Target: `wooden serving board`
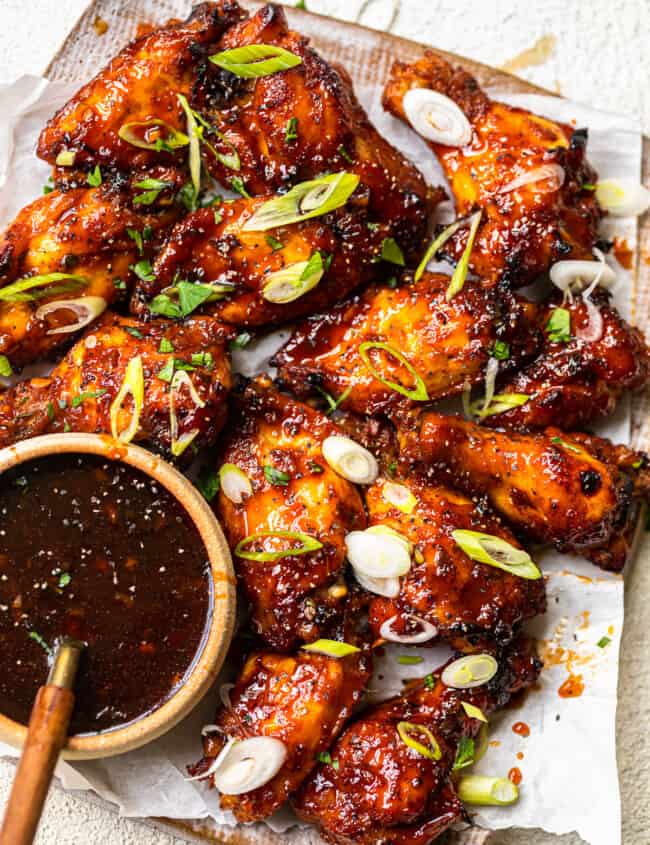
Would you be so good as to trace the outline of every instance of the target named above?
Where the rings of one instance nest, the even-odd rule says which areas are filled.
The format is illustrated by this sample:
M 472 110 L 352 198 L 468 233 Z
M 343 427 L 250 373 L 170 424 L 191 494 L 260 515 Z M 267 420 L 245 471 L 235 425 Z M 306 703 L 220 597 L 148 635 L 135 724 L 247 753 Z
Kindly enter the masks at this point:
M 647 766 L 640 772 L 636 762 L 650 756 L 649 732 L 634 731 L 634 725 L 650 724 L 650 672 L 640 674 L 639 667 L 647 663 L 645 639 L 650 626 L 650 604 L 642 598 L 650 595 L 650 566 L 644 566 L 644 558 L 650 559 L 650 541 L 643 539 L 636 560 L 626 578 L 626 627 L 622 645 L 619 688 L 621 692 L 618 716 L 618 742 L 624 818 L 624 845 L 639 845 L 647 834 L 637 810 L 650 792 L 650 770 Z M 50 80 L 86 83 L 135 35 L 139 25 L 146 23 L 160 24 L 171 18 L 185 18 L 193 4 L 188 0 L 93 0 L 49 65 L 46 75 Z M 314 46 L 330 61 L 344 65 L 355 85 L 383 84 L 393 60 L 413 61 L 429 46 L 389 34 L 286 6 L 289 24 L 311 39 Z M 300 841 L 300 845 L 316 845 L 323 842 L 316 833 L 303 831 L 274 834 L 264 825 L 215 828 L 200 822 L 190 823 L 158 819 L 143 822 L 195 843 L 217 842 L 223 845 L 280 845 Z M 638 249 L 634 258 L 634 290 L 632 306 L 634 321 L 650 335 L 650 214 L 646 214 L 639 227 Z M 491 86 L 511 93 L 537 93 L 551 96 L 555 94 L 500 70 L 439 50 L 441 55 L 471 72 L 483 87 Z M 501 831 L 497 837 L 479 829 L 462 834 L 449 834 L 445 842 L 466 845 L 482 845 L 489 841 L 501 845 L 572 843 L 580 841 L 577 837 L 558 837 L 530 832 Z M 650 448 L 650 391 L 633 398 L 633 443 L 638 448 Z M 650 139 L 643 138 L 643 182 L 650 187 Z M 255 0 L 240 0 L 242 6 L 254 10 L 264 4 Z M 105 21 L 109 28 L 101 35 L 97 33 Z M 93 795 L 89 800 L 111 806 Z

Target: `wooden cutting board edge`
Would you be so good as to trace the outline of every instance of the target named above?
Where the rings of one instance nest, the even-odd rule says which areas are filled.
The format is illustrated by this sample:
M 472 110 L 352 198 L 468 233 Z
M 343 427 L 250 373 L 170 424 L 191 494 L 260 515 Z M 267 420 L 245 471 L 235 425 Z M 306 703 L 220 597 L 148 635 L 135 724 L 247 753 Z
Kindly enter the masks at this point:
M 410 61 L 420 56 L 425 49 L 433 49 L 448 60 L 463 67 L 476 76 L 481 85 L 515 93 L 535 93 L 551 96 L 559 95 L 499 69 L 395 35 L 287 6 L 285 10 L 292 26 L 310 37 L 313 44 L 325 57 L 344 66 L 356 82 L 377 82 L 386 78 L 390 63 L 395 59 Z M 149 21 L 138 12 L 138 0 L 116 3 L 112 0 L 93 0 L 82 14 L 47 67 L 44 76 L 55 81 L 87 81 L 135 34 L 138 24 Z M 215 843 L 222 845 L 286 845 L 294 838 L 291 832 L 276 835 L 263 825 L 224 827 L 215 832 L 200 822 L 191 823 L 168 819 L 141 820 L 143 824 L 198 844 Z M 638 248 L 634 257 L 633 318 L 650 336 L 650 212 L 639 223 Z M 650 447 L 650 390 L 632 399 L 633 441 L 638 448 Z M 115 21 L 124 40 L 109 38 L 105 49 L 87 52 L 81 45 L 91 43 L 97 46 L 98 37 L 92 25 L 98 16 L 109 23 L 109 34 Z M 173 0 L 162 0 L 157 7 L 156 23 L 178 14 L 178 4 Z M 642 181 L 650 188 L 650 138 L 643 137 Z M 241 0 L 241 5 L 253 11 L 265 4 L 254 0 Z M 114 805 L 96 796 L 85 799 L 114 811 Z M 476 829 L 476 845 L 486 843 L 487 832 Z M 309 845 L 323 842 L 314 832 Z M 475 845 L 464 834 L 463 845 Z

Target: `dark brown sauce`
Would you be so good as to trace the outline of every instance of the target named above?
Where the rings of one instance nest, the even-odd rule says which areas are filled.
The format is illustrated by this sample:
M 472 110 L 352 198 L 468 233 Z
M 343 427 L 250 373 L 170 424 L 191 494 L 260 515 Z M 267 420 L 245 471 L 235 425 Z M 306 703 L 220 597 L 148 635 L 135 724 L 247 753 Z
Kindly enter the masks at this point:
M 0 478 L 0 712 L 25 724 L 37 690 L 46 680 L 52 647 L 66 635 L 86 642 L 76 688 L 77 699 L 70 732 L 85 733 L 109 729 L 132 721 L 158 707 L 181 684 L 201 648 L 212 601 L 207 554 L 199 534 L 183 507 L 164 487 L 134 468 L 94 456 L 60 455 L 25 463 Z
M 634 254 L 632 250 L 625 239 L 620 237 L 614 237 L 613 251 L 617 261 L 625 269 L 632 269 L 634 262 Z

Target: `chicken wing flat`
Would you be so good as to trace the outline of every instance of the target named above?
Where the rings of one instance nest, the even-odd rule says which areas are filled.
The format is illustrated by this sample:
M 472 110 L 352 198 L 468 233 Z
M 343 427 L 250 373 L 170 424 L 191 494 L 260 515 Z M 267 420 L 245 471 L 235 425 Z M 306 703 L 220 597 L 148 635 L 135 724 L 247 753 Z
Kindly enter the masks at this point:
M 136 320 L 107 313 L 78 341 L 49 377 L 22 382 L 0 395 L 0 447 L 37 435 L 66 431 L 121 434 L 128 431 L 135 418 L 136 424 L 133 440 L 150 446 L 168 455 L 179 456 L 187 446 L 204 446 L 213 444 L 225 421 L 227 395 L 232 382 L 225 346 L 231 332 L 208 318 L 196 318 L 178 325 L 164 321 L 152 321 L 144 325 Z M 127 381 L 131 392 L 116 407 L 112 426 L 111 408 Z M 139 388 L 142 392 L 141 404 L 136 398 Z
M 562 258 L 591 258 L 591 251 L 596 242 L 600 212 L 592 189 L 598 178 L 585 158 L 586 132 L 489 99 L 472 76 L 463 69 L 453 67 L 433 52 L 429 52 L 411 65 L 395 61 L 384 94 L 384 107 L 398 118 L 407 121 L 403 103 L 406 92 L 414 88 L 430 89 L 453 100 L 469 120 L 472 132 L 471 144 L 462 148 L 429 143 L 440 160 L 450 185 L 460 218 L 480 209 L 483 214 L 471 257 L 471 267 L 484 280 L 504 280 L 513 285 L 524 285 Z M 451 239 L 448 254 L 457 260 L 466 246 L 467 232 L 465 228 Z
M 242 226 L 266 201 L 261 199 L 243 199 L 217 207 L 201 209 L 189 215 L 176 226 L 155 263 L 153 275 L 137 285 L 132 307 L 139 315 L 157 306 L 151 299 L 179 279 L 225 287 L 220 299 L 208 303 L 207 309 L 222 320 L 239 326 L 252 327 L 283 322 L 329 306 L 377 274 L 383 241 L 390 234 L 386 226 L 368 227 L 366 214 L 361 210 L 339 211 L 316 220 L 310 220 L 267 231 L 248 231 Z M 316 273 L 322 271 L 322 276 L 312 288 L 300 295 L 301 276 L 311 258 L 319 263 Z M 290 273 L 297 266 L 293 281 L 280 284 L 285 292 L 278 295 L 278 273 L 286 269 Z
M 403 421 L 399 435 L 403 459 L 429 468 L 433 475 L 473 497 L 484 496 L 496 512 L 501 515 L 522 535 L 539 542 L 553 544 L 559 551 L 574 552 L 589 557 L 593 551 L 608 545 L 616 535 L 617 529 L 631 505 L 632 485 L 616 464 L 593 454 L 581 445 L 579 441 L 558 429 L 550 428 L 535 434 L 521 434 L 489 430 L 456 416 L 444 416 L 434 412 L 423 412 Z
M 462 691 L 448 687 L 438 678 L 443 668 L 423 681 L 413 684 L 404 694 L 385 702 L 365 713 L 346 729 L 330 751 L 332 763 L 320 763 L 293 799 L 294 809 L 303 820 L 317 825 L 326 841 L 340 845 L 381 845 L 427 845 L 462 816 L 462 807 L 452 790 L 449 779 L 460 739 L 476 737 L 481 724 L 477 719 L 468 717 L 461 703 L 472 704 L 487 714 L 505 705 L 514 693 L 532 684 L 539 675 L 540 665 L 525 642 L 517 641 L 500 655 L 498 672 L 489 684 Z M 404 724 L 423 727 L 416 740 L 435 751 L 431 738 L 438 746 L 438 760 L 422 755 L 403 741 L 397 727 Z
M 317 763 L 319 755 L 327 751 L 341 731 L 355 706 L 360 702 L 371 673 L 372 663 L 368 649 L 338 659 L 299 650 L 294 657 L 267 651 L 257 652 L 249 657 L 230 695 L 231 707 L 219 709 L 213 730 L 204 739 L 204 758 L 192 771 L 198 773 L 206 770 L 222 749 L 227 737 L 241 740 L 255 736 L 267 736 L 283 741 L 288 755 L 279 773 L 263 786 L 239 795 L 221 795 L 221 808 L 233 811 L 238 821 L 247 822 L 263 819 L 279 808 L 302 783 Z
M 480 509 L 468 498 L 444 487 L 431 485 L 414 478 L 398 478 L 395 482 L 381 478 L 364 493 L 370 524 L 389 526 L 413 544 L 414 557 L 410 571 L 400 579 L 400 590 L 396 599 L 373 596 L 369 610 L 370 625 L 376 637 L 380 637 L 382 625 L 391 619 L 390 629 L 399 634 L 409 634 L 409 624 L 414 615 L 433 624 L 439 636 L 458 650 L 473 651 L 507 644 L 514 636 L 523 620 L 544 612 L 546 608 L 544 579 L 528 580 L 471 559 L 453 539 L 452 532 L 459 529 L 477 531 L 499 537 L 517 548 L 520 544 L 486 508 Z M 391 489 L 396 482 L 416 498 L 413 508 L 408 514 L 394 505 L 390 499 Z
M 130 267 L 150 251 L 161 235 L 176 220 L 177 212 L 172 207 L 149 213 L 145 210 L 135 211 L 129 207 L 126 193 L 106 183 L 97 189 L 79 188 L 64 192 L 54 191 L 25 206 L 0 237 L 0 354 L 5 354 L 16 367 L 48 355 L 75 336 L 64 328 L 75 325 L 79 319 L 72 310 L 63 306 L 46 314 L 38 309 L 55 302 L 74 303 L 88 296 L 98 312 L 126 294 L 135 276 Z M 65 274 L 62 278 L 50 274 Z
M 624 392 L 641 390 L 650 379 L 650 353 L 642 333 L 627 323 L 610 303 L 608 295 L 600 290 L 591 296 L 600 316 L 592 318 L 588 305 L 581 296 L 563 304 L 557 298 L 540 310 L 539 325 L 545 336 L 545 343 L 537 358 L 519 371 L 499 389 L 499 393 L 514 393 L 529 397 L 527 402 L 497 415 L 487 417 L 484 423 L 515 429 L 527 428 L 534 429 L 556 426 L 568 431 L 582 427 L 601 417 L 612 413 Z M 551 331 L 559 316 L 566 319 L 567 332 Z
M 417 283 L 406 283 L 394 289 L 384 286 L 372 286 L 356 297 L 335 307 L 327 314 L 312 318 L 299 325 L 285 346 L 274 358 L 281 380 L 301 396 L 320 390 L 337 397 L 344 396 L 341 406 L 359 413 L 372 414 L 385 412 L 406 402 L 404 392 L 413 392 L 419 378 L 430 401 L 461 392 L 465 386 L 483 381 L 487 362 L 497 340 L 508 346 L 511 353 L 506 366 L 512 366 L 533 352 L 540 340 L 534 322 L 534 305 L 487 289 L 479 283 L 467 282 L 461 292 L 448 301 L 445 296 L 449 283 L 448 275 L 425 273 Z M 389 387 L 385 380 L 403 386 L 404 393 Z M 365 357 L 360 354 L 360 346 L 370 344 Z M 385 381 L 376 378 L 368 363 Z
M 253 621 L 264 640 L 279 651 L 290 651 L 297 643 L 317 640 L 337 620 L 345 605 L 346 588 L 341 580 L 345 554 L 344 538 L 349 531 L 366 526 L 363 504 L 355 486 L 335 473 L 323 458 L 321 444 L 327 436 L 338 433 L 336 425 L 320 413 L 279 393 L 265 380 L 251 384 L 238 399 L 239 411 L 231 418 L 222 453 L 223 464 L 232 464 L 244 473 L 251 487 L 250 494 L 244 493 L 241 502 L 232 501 L 221 487 L 215 506 L 235 558 L 235 568 L 251 605 Z M 312 551 L 304 552 L 315 540 L 318 545 Z M 303 551 L 293 555 L 289 552 L 295 548 Z
M 38 156 L 53 165 L 61 152 L 74 153 L 74 165 L 89 170 L 97 164 L 126 171 L 158 162 L 171 163 L 175 156 L 163 147 L 155 150 L 155 139 L 166 139 L 168 130 L 185 131 L 186 122 L 177 98 L 178 93 L 189 98 L 207 69 L 207 45 L 216 43 L 224 31 L 244 15 L 237 3 L 224 0 L 217 3 L 204 3 L 196 7 L 187 21 L 156 29 L 129 44 L 90 82 L 79 90 L 70 101 L 53 116 L 40 135 L 37 151 Z M 121 138 L 119 129 L 128 124 L 142 124 L 143 138 L 147 142 L 146 122 L 157 134 L 148 138 L 153 149 L 142 149 Z M 175 158 L 188 154 L 182 148 Z

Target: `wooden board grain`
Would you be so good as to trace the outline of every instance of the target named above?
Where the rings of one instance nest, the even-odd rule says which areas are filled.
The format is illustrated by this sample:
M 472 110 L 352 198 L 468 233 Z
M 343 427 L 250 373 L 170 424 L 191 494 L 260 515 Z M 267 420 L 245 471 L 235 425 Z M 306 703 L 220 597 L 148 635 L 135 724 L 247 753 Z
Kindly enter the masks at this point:
M 185 18 L 192 4 L 186 0 L 93 0 L 50 64 L 46 74 L 52 80 L 71 82 L 88 80 L 135 35 L 142 23 L 161 23 L 171 18 Z M 310 38 L 314 46 L 330 61 L 344 65 L 355 85 L 382 84 L 394 59 L 410 61 L 420 56 L 427 45 L 293 8 L 286 7 L 287 15 L 292 26 Z M 217 842 L 226 845 L 278 845 L 296 843 L 303 845 L 318 845 L 323 842 L 315 832 L 295 831 L 275 835 L 265 826 L 221 827 L 217 830 L 206 822 L 183 823 L 169 820 L 151 820 L 144 822 L 195 843 Z M 635 637 L 631 625 L 623 643 L 620 690 L 630 688 L 636 679 L 636 661 L 643 658 L 643 633 L 650 625 L 650 608 L 641 600 L 639 587 L 648 581 L 641 566 L 637 565 L 627 583 L 629 598 L 627 611 L 633 618 Z M 650 215 L 646 215 L 639 228 L 638 249 L 634 257 L 634 293 L 632 307 L 635 322 L 650 333 Z M 439 50 L 440 54 L 470 71 L 484 87 L 494 87 L 506 92 L 556 95 L 500 70 Z M 639 448 L 648 448 L 650 444 L 650 391 L 633 398 L 633 442 Z M 475 830 L 449 835 L 446 842 L 467 845 L 484 845 L 489 839 L 489 832 Z M 650 139 L 645 138 L 643 148 L 643 182 L 650 187 Z M 648 790 L 649 784 L 630 778 L 628 789 Z M 98 35 L 94 25 L 98 19 L 109 26 L 104 35 Z M 264 4 L 255 0 L 241 0 L 243 6 L 253 10 Z M 650 700 L 650 681 L 646 690 L 635 689 L 635 700 L 644 695 Z M 626 805 L 626 767 L 622 764 L 624 810 Z M 630 838 L 629 845 L 639 845 L 639 840 Z M 547 836 L 543 841 L 550 843 L 556 837 Z

